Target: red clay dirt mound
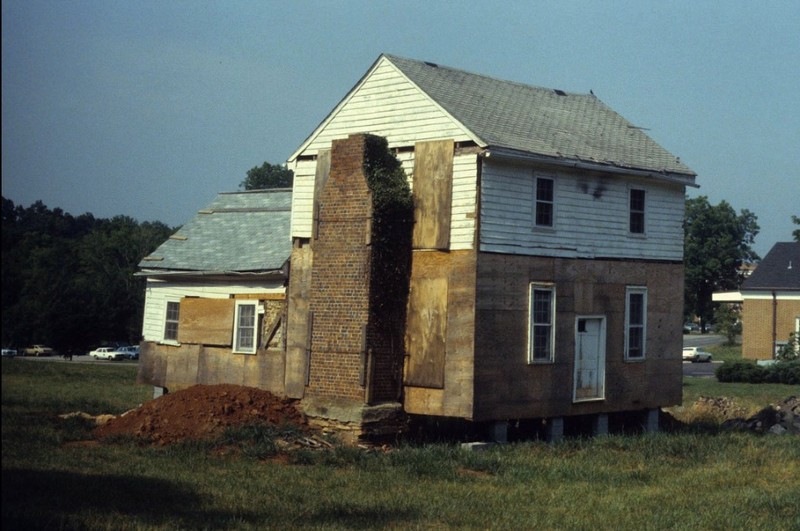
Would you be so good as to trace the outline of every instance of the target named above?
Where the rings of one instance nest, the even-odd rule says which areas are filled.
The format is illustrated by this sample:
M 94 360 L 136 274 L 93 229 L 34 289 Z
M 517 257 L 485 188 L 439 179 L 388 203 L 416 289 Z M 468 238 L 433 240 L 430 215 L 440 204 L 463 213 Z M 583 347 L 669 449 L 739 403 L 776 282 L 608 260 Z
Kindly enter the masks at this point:
M 95 428 L 94 435 L 100 439 L 119 435 L 132 436 L 155 444 L 164 445 L 187 440 L 195 440 L 212 438 L 231 426 L 269 423 L 277 425 L 291 424 L 300 427 L 306 427 L 306 418 L 297 408 L 294 400 L 280 398 L 265 390 L 228 384 L 212 385 L 195 385 L 187 389 L 167 394 L 144 404 Z

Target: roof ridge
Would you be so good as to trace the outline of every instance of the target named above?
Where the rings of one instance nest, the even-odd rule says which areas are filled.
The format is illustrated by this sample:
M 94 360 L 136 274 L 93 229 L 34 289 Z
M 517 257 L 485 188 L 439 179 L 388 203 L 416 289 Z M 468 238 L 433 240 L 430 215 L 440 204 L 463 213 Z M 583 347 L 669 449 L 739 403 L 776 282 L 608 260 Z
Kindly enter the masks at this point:
M 557 93 L 562 91 L 565 95 L 572 96 L 580 96 L 598 99 L 594 94 L 590 93 L 575 92 L 551 87 L 548 87 L 501 78 L 457 68 L 428 61 L 413 59 L 392 54 L 385 54 L 381 54 L 391 61 L 395 60 L 399 60 L 435 68 L 439 68 L 493 81 L 518 86 L 525 88 Z

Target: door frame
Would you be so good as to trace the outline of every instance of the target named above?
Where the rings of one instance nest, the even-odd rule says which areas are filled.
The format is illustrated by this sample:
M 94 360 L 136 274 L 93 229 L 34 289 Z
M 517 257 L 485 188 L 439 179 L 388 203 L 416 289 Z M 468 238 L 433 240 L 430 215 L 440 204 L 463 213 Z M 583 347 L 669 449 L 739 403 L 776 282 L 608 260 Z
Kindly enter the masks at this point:
M 607 356 L 607 342 L 606 337 L 607 319 L 605 315 L 576 315 L 574 323 L 574 341 L 573 364 L 573 378 L 572 385 L 573 403 L 600 401 L 605 400 L 605 395 L 606 383 L 605 379 Z M 600 322 L 599 336 L 599 343 L 597 376 L 599 391 L 598 396 L 583 398 L 577 398 L 578 364 L 578 346 L 579 322 L 582 320 L 596 320 Z

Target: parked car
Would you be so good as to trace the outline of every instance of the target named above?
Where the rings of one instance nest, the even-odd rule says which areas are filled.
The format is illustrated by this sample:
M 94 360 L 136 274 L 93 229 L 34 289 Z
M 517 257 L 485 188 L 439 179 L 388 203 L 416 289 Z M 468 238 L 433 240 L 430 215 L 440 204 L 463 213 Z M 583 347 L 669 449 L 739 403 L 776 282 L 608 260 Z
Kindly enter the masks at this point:
M 683 334 L 690 334 L 693 330 L 692 325 L 693 327 L 692 323 L 685 323 L 683 326 Z
M 682 357 L 684 361 L 697 362 L 711 362 L 713 357 L 711 353 L 703 350 L 699 347 L 684 347 L 682 353 Z
M 54 354 L 54 350 L 47 346 L 39 344 L 35 344 L 30 347 L 23 349 L 23 355 L 28 356 L 50 356 Z
M 13 357 L 17 356 L 17 351 L 16 349 L 8 348 L 3 348 L 2 351 L 2 357 Z
M 100 359 L 117 360 L 126 359 L 128 354 L 119 350 L 115 347 L 100 347 L 90 352 L 89 351 L 89 355 L 95 359 Z
M 126 354 L 128 359 L 137 360 L 139 359 L 139 351 L 140 347 L 137 345 L 132 346 L 119 347 L 118 350 Z

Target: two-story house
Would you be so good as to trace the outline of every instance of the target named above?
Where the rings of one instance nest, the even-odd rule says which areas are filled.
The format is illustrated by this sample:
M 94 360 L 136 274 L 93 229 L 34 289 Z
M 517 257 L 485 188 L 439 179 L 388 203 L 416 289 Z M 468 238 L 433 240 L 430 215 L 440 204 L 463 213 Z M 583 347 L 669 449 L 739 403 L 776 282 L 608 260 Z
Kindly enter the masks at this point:
M 406 413 L 493 422 L 501 439 L 509 419 L 547 419 L 557 437 L 565 419 L 589 415 L 602 433 L 610 415 L 641 411 L 644 424 L 655 427 L 659 408 L 680 403 L 682 375 L 683 219 L 686 186 L 695 186 L 695 172 L 594 96 L 504 81 L 431 63 L 382 54 L 353 88 L 288 159 L 295 174 L 291 218 L 292 257 L 289 287 L 285 393 L 312 405 L 318 413 L 366 411 L 378 404 L 398 401 Z M 346 225 L 346 219 L 362 219 L 370 213 L 340 207 L 344 197 L 354 205 L 370 200 L 354 157 L 363 156 L 363 132 L 385 138 L 406 171 L 416 204 L 404 341 L 373 348 L 368 326 L 369 303 L 350 301 L 363 312 L 341 313 L 353 293 L 352 284 L 330 282 L 314 272 L 317 267 L 349 274 L 348 265 L 361 267 L 364 258 L 349 248 L 353 261 L 332 256 L 343 233 L 366 230 Z M 370 244 L 360 233 L 346 245 Z

